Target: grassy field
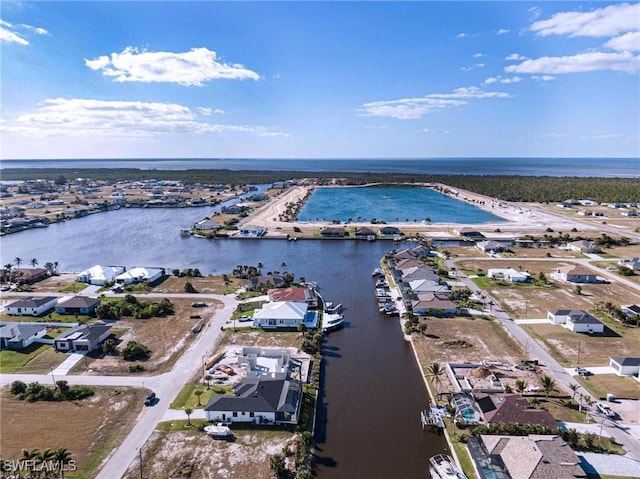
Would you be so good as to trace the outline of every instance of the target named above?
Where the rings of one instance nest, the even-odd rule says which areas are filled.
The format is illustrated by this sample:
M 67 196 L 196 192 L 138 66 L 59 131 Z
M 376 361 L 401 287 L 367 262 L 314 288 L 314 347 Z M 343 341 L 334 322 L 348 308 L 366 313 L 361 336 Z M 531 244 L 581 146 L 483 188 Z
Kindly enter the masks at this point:
M 186 282 L 190 282 L 198 293 L 209 294 L 223 294 L 235 291 L 241 284 L 240 280 L 229 275 L 229 285 L 225 284 L 222 276 L 188 277 L 181 277 L 169 276 L 152 290 L 157 293 L 185 293 L 184 286 Z
M 11 373 L 45 374 L 50 372 L 51 367 L 54 369 L 66 359 L 66 354 L 56 352 L 52 346 L 36 343 L 34 343 L 21 351 L 4 350 L 0 351 L 0 373 L 6 374 Z
M 197 408 L 204 408 L 204 407 L 213 395 L 232 395 L 232 387 L 230 384 L 226 385 L 214 385 L 207 387 L 201 384 L 192 384 L 184 385 L 184 387 L 172 403 L 171 406 L 172 409 Z M 200 405 L 198 405 L 198 398 L 194 391 L 199 390 L 203 392 L 200 396 Z
M 2 393 L 2 413 L 0 420 L 2 433 L 0 437 L 0 456 L 6 459 L 20 457 L 22 449 L 56 449 L 61 447 L 66 448 L 77 463 L 79 470 L 65 475 L 69 479 L 89 478 L 94 476 L 96 469 L 107 454 L 123 440 L 140 412 L 145 391 L 120 388 L 96 388 L 96 395 L 81 401 L 49 402 L 26 403 L 13 398 L 6 389 Z
M 605 399 L 608 393 L 614 394 L 616 398 L 623 399 L 633 399 L 640 400 L 640 383 L 629 377 L 620 377 L 614 374 L 597 375 L 586 377 L 577 377 L 576 380 L 583 388 L 589 391 L 592 395 L 601 399 Z

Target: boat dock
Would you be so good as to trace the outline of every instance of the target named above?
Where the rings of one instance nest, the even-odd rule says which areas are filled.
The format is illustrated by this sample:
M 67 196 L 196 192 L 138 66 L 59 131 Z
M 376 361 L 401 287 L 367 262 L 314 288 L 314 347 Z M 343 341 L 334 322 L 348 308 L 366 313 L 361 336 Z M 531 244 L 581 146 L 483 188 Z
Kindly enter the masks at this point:
M 450 415 L 441 407 L 437 407 L 432 405 L 428 411 L 426 410 L 420 412 L 421 423 L 423 431 L 427 427 L 435 428 L 441 430 L 445 428 L 444 418 Z

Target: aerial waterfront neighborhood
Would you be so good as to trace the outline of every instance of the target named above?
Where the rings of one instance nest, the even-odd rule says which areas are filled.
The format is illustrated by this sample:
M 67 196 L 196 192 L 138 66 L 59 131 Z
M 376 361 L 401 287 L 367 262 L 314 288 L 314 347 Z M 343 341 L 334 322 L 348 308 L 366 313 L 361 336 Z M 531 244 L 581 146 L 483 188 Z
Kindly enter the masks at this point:
M 456 190 L 456 200 L 493 210 L 501 221 L 471 226 L 428 222 L 375 223 L 350 221 L 327 223 L 285 221 L 276 213 L 292 203 L 300 210 L 321 186 L 313 178 L 266 190 L 259 203 L 235 209 L 227 205 L 245 202 L 233 192 L 254 195 L 252 187 L 224 189 L 219 212 L 188 227 L 174 225 L 171 233 L 181 241 L 246 241 L 292 244 L 285 240 L 320 241 L 335 245 L 353 241 L 385 249 L 362 288 L 373 292 L 374 316 L 363 321 L 393 322 L 411 345 L 426 388 L 421 409 L 415 411 L 416 428 L 429 437 L 445 431 L 448 453 L 469 478 L 492 473 L 518 477 L 520 464 L 510 462 L 511 449 L 534 447 L 550 465 L 557 461 L 559 477 L 584 477 L 584 460 L 614 476 L 637 451 L 639 420 L 638 316 L 640 284 L 630 272 L 639 252 L 638 229 L 627 223 L 623 235 L 599 233 L 600 227 L 586 219 L 559 215 L 550 206 L 501 202 L 467 191 Z M 171 264 L 86 264 L 76 272 L 59 271 L 58 262 L 50 261 L 41 269 L 37 259 L 17 259 L 4 265 L 1 319 L 3 408 L 17 413 L 42 399 L 31 388 L 53 382 L 55 390 L 68 384 L 90 386 L 92 395 L 107 408 L 115 407 L 110 396 L 117 391 L 126 405 L 126 421 L 112 424 L 122 441 L 104 457 L 101 468 L 83 471 L 81 477 L 134 477 L 138 467 L 152 477 L 173 474 L 171 462 L 156 461 L 157 453 L 180 461 L 181 467 L 208 470 L 192 453 L 185 456 L 179 437 L 191 437 L 199 453 L 216 454 L 224 468 L 255 472 L 248 460 L 257 454 L 270 464 L 284 458 L 284 467 L 296 475 L 313 469 L 313 441 L 322 418 L 315 400 L 322 394 L 322 364 L 332 360 L 323 346 L 327 337 L 355 334 L 362 315 L 339 297 L 326 297 L 327 286 L 312 277 L 296 277 L 290 264 L 240 264 L 220 276 Z M 278 433 L 259 448 L 248 439 L 266 428 Z M 306 450 L 304 461 L 289 462 L 285 451 L 293 445 Z M 71 440 L 66 448 L 80 464 L 94 453 L 75 449 Z M 505 440 L 502 463 L 493 462 L 495 442 Z M 211 236 L 201 234 L 216 216 L 221 219 Z M 149 451 L 140 458 L 133 454 L 143 441 Z M 432 475 L 443 465 L 435 455 L 431 462 Z M 567 235 L 550 236 L 549 229 L 573 232 Z M 533 462 L 526 478 L 541 473 Z M 365 196 L 384 185 L 360 189 Z M 618 462 L 597 459 L 617 455 Z M 607 414 L 599 413 L 600 404 L 607 404 Z M 270 474 L 270 465 L 255 477 Z

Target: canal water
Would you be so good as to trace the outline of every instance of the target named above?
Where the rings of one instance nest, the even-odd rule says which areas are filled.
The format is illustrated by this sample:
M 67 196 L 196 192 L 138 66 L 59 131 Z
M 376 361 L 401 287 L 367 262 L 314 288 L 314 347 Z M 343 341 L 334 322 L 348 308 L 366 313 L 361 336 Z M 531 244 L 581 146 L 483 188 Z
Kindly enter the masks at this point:
M 104 213 L 6 236 L 0 239 L 0 264 L 7 264 L 19 256 L 26 265 L 35 257 L 42 266 L 48 261 L 57 262 L 61 271 L 80 271 L 98 263 L 129 266 L 198 267 L 204 275 L 228 273 L 238 264 L 255 265 L 263 263 L 265 270 L 291 271 L 299 278 L 317 282 L 325 299 L 344 303 L 346 322 L 344 329 L 329 334 L 324 347 L 325 361 L 317 429 L 317 478 L 423 478 L 427 476 L 429 456 L 445 451 L 446 443 L 442 436 L 422 431 L 418 413 L 428 405 L 428 396 L 410 346 L 403 338 L 399 322 L 378 313 L 371 273 L 392 243 L 345 240 L 301 240 L 294 242 L 279 240 L 209 240 L 191 237 L 181 238 L 178 230 L 212 213 L 209 209 L 194 209 L 126 209 Z

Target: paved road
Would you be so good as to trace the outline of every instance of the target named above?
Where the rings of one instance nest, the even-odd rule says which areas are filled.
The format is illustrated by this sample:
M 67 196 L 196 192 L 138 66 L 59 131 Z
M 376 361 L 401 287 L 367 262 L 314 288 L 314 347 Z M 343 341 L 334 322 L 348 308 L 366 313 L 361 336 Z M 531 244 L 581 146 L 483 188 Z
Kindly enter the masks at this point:
M 229 320 L 237 305 L 237 301 L 234 296 L 179 294 L 148 294 L 147 297 L 181 297 L 215 299 L 222 303 L 222 309 L 216 309 L 213 320 L 199 335 L 199 337 L 181 357 L 170 372 L 155 376 L 109 376 L 69 375 L 63 377 L 70 385 L 144 387 L 153 390 L 160 400 L 154 407 L 145 407 L 141 404 L 141 414 L 129 434 L 108 459 L 95 479 L 113 479 L 123 477 L 129 467 L 136 458 L 157 425 L 168 413 L 170 405 L 187 381 L 203 369 L 203 360 L 213 354 L 213 347 L 221 332 L 222 326 Z M 40 375 L 24 374 L 1 374 L 0 385 L 7 385 L 16 380 L 27 382 L 37 381 L 45 385 L 57 378 L 49 374 Z
M 563 367 L 536 341 L 498 306 L 493 306 L 490 312 L 505 328 L 510 334 L 524 346 L 525 354 L 530 358 L 536 358 L 554 378 L 558 387 L 568 394 L 572 393 L 568 385 L 575 383 L 571 374 Z M 606 420 L 602 428 L 611 436 L 615 438 L 627 450 L 627 455 L 635 460 L 640 461 L 640 441 L 630 433 L 629 429 L 622 427 L 616 421 Z M 486 296 L 495 305 L 497 301 L 489 296 L 461 271 L 457 269 L 457 277 L 472 291 Z M 449 269 L 455 266 L 450 258 L 445 262 Z M 640 288 L 640 286 L 634 284 L 635 289 Z M 591 397 L 594 402 L 598 398 Z M 589 395 L 588 391 L 584 391 Z

